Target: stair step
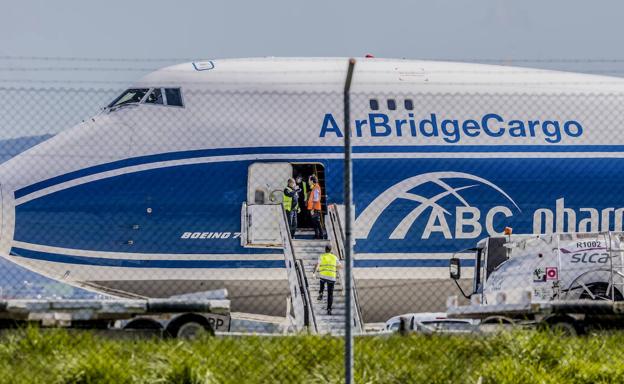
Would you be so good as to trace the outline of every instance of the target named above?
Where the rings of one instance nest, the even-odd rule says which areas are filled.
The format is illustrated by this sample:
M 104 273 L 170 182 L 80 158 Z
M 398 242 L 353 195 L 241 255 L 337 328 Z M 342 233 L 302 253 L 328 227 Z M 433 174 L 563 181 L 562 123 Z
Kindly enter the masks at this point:
M 344 322 L 342 323 L 330 323 L 319 321 L 319 319 L 317 319 L 317 325 L 319 329 L 330 329 L 328 330 L 343 329 L 343 331 L 345 327 Z
M 341 312 L 334 308 L 333 310 L 332 308 L 332 315 L 327 315 L 326 312 L 326 308 L 323 312 L 316 314 L 316 318 L 318 319 L 318 318 L 330 321 L 344 321 L 345 314 L 344 309 L 341 314 Z
M 346 298 L 343 294 L 343 286 L 339 280 L 334 287 L 333 306 L 332 315 L 327 315 L 326 309 L 327 305 L 327 296 L 326 289 L 322 301 L 317 300 L 318 292 L 320 288 L 320 282 L 317 275 L 314 279 L 312 276 L 320 255 L 325 252 L 326 245 L 330 244 L 330 240 L 307 239 L 299 238 L 293 240 L 293 251 L 295 258 L 303 263 L 303 271 L 307 280 L 312 301 L 311 305 L 314 312 L 318 331 L 321 334 L 343 335 L 345 331 Z M 313 235 L 313 232 L 301 231 L 297 231 L 296 236 Z
M 334 316 L 330 316 L 329 315 L 330 319 L 324 319 L 324 318 L 317 316 L 316 319 L 318 324 L 322 322 L 323 322 L 325 326 L 326 325 L 330 326 L 328 328 L 334 329 L 339 328 L 345 328 L 344 323 L 344 318 L 341 318 L 331 319 Z
M 336 315 L 334 311 L 332 311 L 332 315 L 327 315 L 326 309 L 324 307 L 321 312 L 315 313 L 315 318 L 317 319 L 317 323 L 321 322 L 328 323 L 344 323 L 344 318 L 345 318 L 344 314 L 340 315 L 340 314 Z
M 320 246 L 324 246 L 330 243 L 330 241 L 328 240 L 314 239 L 294 239 L 293 242 L 294 246 L 305 245 Z
M 345 310 L 346 307 L 344 303 L 341 303 L 333 302 L 333 308 L 337 310 Z M 318 306 L 319 307 L 326 308 L 327 304 L 327 303 L 324 299 L 322 302 L 316 301 L 317 304 L 313 306 L 317 307 Z
M 313 301 L 317 303 L 327 303 L 327 294 L 325 293 L 322 300 L 318 300 L 317 297 L 318 292 L 313 295 Z M 333 304 L 336 305 L 345 305 L 345 300 L 342 298 L 337 297 L 339 296 L 335 296 L 333 299 Z

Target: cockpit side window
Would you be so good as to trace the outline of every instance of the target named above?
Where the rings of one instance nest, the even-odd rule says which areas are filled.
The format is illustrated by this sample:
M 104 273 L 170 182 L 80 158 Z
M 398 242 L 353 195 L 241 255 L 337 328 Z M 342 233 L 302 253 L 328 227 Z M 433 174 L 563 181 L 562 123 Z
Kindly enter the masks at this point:
M 147 97 L 145 101 L 146 104 L 164 105 L 162 92 L 160 88 L 156 88 L 151 91 L 151 92 Z
M 124 92 L 117 98 L 113 102 L 108 105 L 108 108 L 112 108 L 117 107 L 123 105 L 134 103 L 139 103 L 144 97 L 149 90 L 148 88 L 140 88 L 138 89 L 129 89 Z
M 180 89 L 178 88 L 166 88 L 165 91 L 166 100 L 166 104 L 169 106 L 177 106 L 182 107 L 183 103 Z

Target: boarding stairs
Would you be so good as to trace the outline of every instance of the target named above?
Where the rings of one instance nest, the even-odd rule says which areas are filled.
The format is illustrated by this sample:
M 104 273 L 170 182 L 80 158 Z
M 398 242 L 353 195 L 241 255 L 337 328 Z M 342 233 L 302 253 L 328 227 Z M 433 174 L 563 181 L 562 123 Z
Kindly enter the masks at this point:
M 293 322 L 295 330 L 302 331 L 306 329 L 312 334 L 330 334 L 337 335 L 344 334 L 345 328 L 346 302 L 344 284 L 344 270 L 338 270 L 338 278 L 334 288 L 332 315 L 327 314 L 327 290 L 325 289 L 322 300 L 318 300 L 318 294 L 320 286 L 319 276 L 313 277 L 314 270 L 319 256 L 325 251 L 325 246 L 331 242 L 333 251 L 344 265 L 344 234 L 338 205 L 329 205 L 325 223 L 328 240 L 292 239 L 288 228 L 285 211 L 282 210 L 284 220 L 280 224 L 280 232 L 282 237 L 289 285 L 291 293 L 290 300 L 291 306 L 294 313 Z M 354 279 L 352 279 L 352 291 L 351 295 L 352 307 L 352 329 L 354 333 L 363 333 L 363 323 Z
M 330 243 L 328 240 L 293 240 L 293 249 L 297 259 L 302 261 L 310 295 L 312 310 L 316 321 L 317 333 L 322 334 L 339 334 L 344 333 L 345 327 L 345 311 L 346 313 L 344 290 L 343 282 L 339 278 L 335 283 L 333 299 L 332 312 L 331 316 L 327 314 L 327 300 L 328 296 L 326 287 L 321 301 L 317 299 L 320 286 L 319 276 L 313 277 L 314 270 L 320 254 L 324 253 L 325 246 Z
M 341 334 L 345 332 L 345 304 L 344 269 L 338 271 L 338 278 L 334 288 L 334 297 L 332 315 L 327 315 L 327 290 L 321 301 L 317 300 L 320 283 L 317 276 L 313 278 L 314 266 L 327 244 L 331 243 L 333 251 L 344 265 L 345 252 L 344 210 L 344 206 L 328 205 L 324 222 L 328 240 L 312 240 L 300 232 L 292 239 L 288 226 L 286 213 L 281 204 L 258 204 L 248 205 L 243 203 L 241 214 L 241 225 L 243 229 L 241 236 L 241 245 L 246 247 L 267 248 L 283 248 L 290 295 L 288 301 L 288 317 L 293 329 L 298 332 L 307 331 L 313 334 Z M 355 279 L 351 278 L 352 328 L 354 333 L 363 333 L 363 325 Z

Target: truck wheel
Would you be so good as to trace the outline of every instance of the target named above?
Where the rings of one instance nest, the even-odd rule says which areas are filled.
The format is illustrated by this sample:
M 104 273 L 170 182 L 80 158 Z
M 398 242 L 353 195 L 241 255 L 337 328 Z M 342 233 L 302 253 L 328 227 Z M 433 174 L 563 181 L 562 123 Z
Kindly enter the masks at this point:
M 549 327 L 553 332 L 567 336 L 578 336 L 578 331 L 575 325 L 567 321 L 557 321 L 550 324 L 549 323 Z
M 166 332 L 169 337 L 174 337 L 186 339 L 191 339 L 199 337 L 203 333 L 210 335 L 214 335 L 214 330 L 206 318 L 200 314 L 189 313 L 180 316 L 172 320 L 166 327 Z
M 176 338 L 188 340 L 192 340 L 197 338 L 206 332 L 206 330 L 203 325 L 197 322 L 192 321 L 182 324 L 178 329 L 176 334 Z

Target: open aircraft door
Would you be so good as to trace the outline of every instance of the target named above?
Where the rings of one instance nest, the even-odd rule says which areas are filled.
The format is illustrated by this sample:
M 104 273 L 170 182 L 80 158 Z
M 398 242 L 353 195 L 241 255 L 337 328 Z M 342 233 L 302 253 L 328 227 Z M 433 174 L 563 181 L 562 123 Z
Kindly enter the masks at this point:
M 244 246 L 265 247 L 282 247 L 282 239 L 279 228 L 279 220 L 283 220 L 282 208 L 283 192 L 288 179 L 292 177 L 293 168 L 290 163 L 277 162 L 273 163 L 254 163 L 249 166 L 247 190 L 247 201 L 242 213 L 243 240 Z

